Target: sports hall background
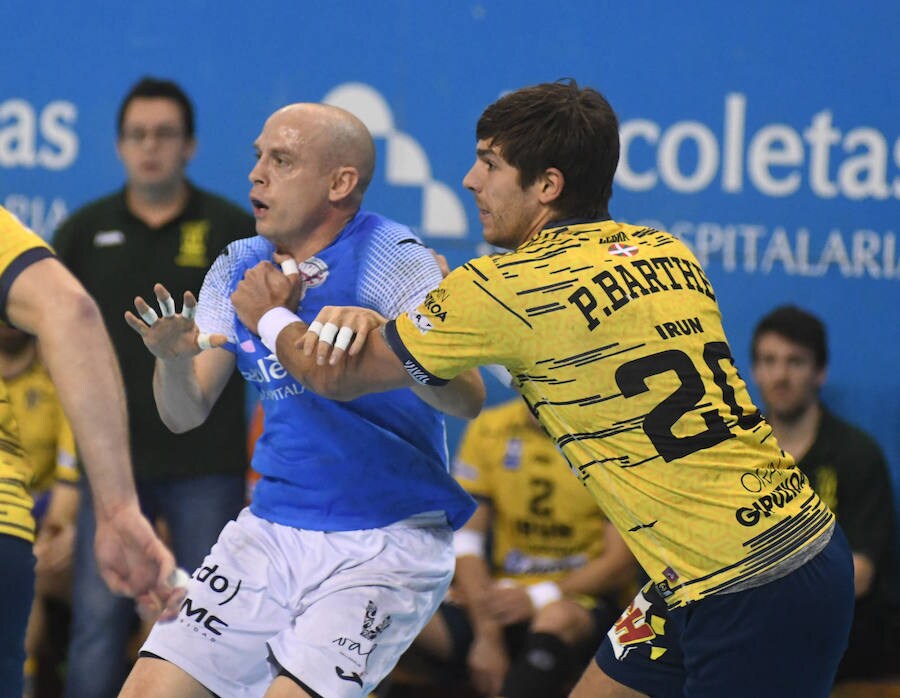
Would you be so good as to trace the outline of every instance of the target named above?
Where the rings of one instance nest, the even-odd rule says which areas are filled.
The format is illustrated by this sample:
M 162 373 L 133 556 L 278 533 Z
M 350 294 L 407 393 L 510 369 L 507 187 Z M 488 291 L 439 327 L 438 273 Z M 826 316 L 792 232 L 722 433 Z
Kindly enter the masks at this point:
M 900 504 L 900 307 L 900 47 L 896 39 L 900 10 L 897 0 L 727 3 L 494 0 L 353 2 L 165 0 L 135 3 L 14 1 L 4 4 L 0 33 L 0 201 L 47 238 L 64 214 L 121 184 L 122 174 L 114 152 L 114 117 L 123 93 L 143 74 L 171 77 L 184 85 L 196 104 L 199 150 L 189 172 L 193 180 L 245 204 L 253 142 L 267 114 L 288 102 L 328 100 L 358 113 L 376 137 L 379 163 L 366 205 L 409 224 L 455 264 L 483 251 L 476 212 L 460 181 L 474 158 L 474 124 L 482 109 L 507 89 L 569 76 L 603 91 L 622 121 L 623 155 L 611 208 L 616 219 L 658 225 L 684 237 L 700 256 L 719 297 L 730 342 L 745 378 L 749 377 L 748 343 L 754 322 L 779 303 L 795 302 L 816 312 L 828 323 L 832 359 L 825 399 L 839 413 L 875 434 L 888 455 Z M 509 396 L 490 377 L 491 402 Z M 460 423 L 451 424 L 451 449 L 459 435 Z

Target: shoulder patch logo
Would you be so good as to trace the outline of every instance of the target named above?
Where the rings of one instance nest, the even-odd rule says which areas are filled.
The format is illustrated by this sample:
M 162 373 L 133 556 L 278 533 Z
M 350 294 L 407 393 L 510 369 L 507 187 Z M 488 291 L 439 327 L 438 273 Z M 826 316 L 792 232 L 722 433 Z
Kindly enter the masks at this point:
M 329 267 L 323 260 L 317 257 L 313 256 L 302 262 L 298 265 L 300 274 L 303 282 L 303 295 L 308 288 L 314 288 L 320 286 L 325 283 L 329 275 Z
M 611 255 L 618 256 L 632 257 L 638 254 L 639 250 L 638 246 L 619 243 L 615 243 L 608 247 L 608 251 Z

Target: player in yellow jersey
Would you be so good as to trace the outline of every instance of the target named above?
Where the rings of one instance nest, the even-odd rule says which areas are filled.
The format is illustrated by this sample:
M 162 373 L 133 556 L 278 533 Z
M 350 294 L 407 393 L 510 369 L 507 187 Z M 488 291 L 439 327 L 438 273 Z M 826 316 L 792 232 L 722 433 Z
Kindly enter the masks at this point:
M 455 533 L 456 570 L 452 593 L 413 644 L 415 652 L 437 660 L 446 673 L 467 677 L 480 694 L 524 698 L 552 698 L 563 694 L 563 688 L 573 680 L 635 591 L 636 565 L 622 539 L 575 477 L 571 476 L 554 442 L 547 437 L 523 401 L 517 399 L 486 409 L 467 426 L 452 466 L 455 478 L 478 502 L 478 509 L 464 527 Z
M 24 228 L 16 218 L 0 206 L 0 322 L 14 326 L 36 336 L 41 343 L 44 360 L 75 433 L 94 494 L 98 525 L 95 548 L 104 579 L 114 590 L 166 605 L 166 615 L 173 615 L 183 594 L 170 586 L 167 580 L 174 569 L 173 557 L 155 535 L 148 521 L 141 515 L 136 498 L 128 454 L 124 396 L 116 362 L 96 304 L 38 236 Z M 30 492 L 31 468 L 23 453 L 18 426 L 11 409 L 5 383 L 0 380 L 0 559 L 3 565 L 0 586 L 0 689 L 8 696 L 21 695 L 24 658 L 24 632 L 34 590 L 34 559 L 31 547 L 35 535 Z
M 71 561 L 74 541 L 75 521 L 79 499 L 74 437 L 49 375 L 40 360 L 37 343 L 33 337 L 13 327 L 0 324 L 0 376 L 6 385 L 12 411 L 15 416 L 21 443 L 32 471 L 29 489 L 35 501 L 32 512 L 37 525 L 37 537 L 34 545 L 36 582 L 34 600 L 26 634 L 26 684 L 34 682 L 36 692 L 39 681 L 37 667 L 56 638 L 47 632 L 48 617 L 68 613 Z M 53 672 L 41 672 L 45 677 Z
M 625 540 L 651 579 L 613 628 L 572 694 L 576 698 L 635 695 L 709 697 L 826 696 L 847 640 L 853 605 L 852 565 L 845 537 L 794 461 L 780 449 L 735 368 L 712 285 L 690 250 L 672 234 L 613 221 L 607 211 L 619 150 L 617 117 L 601 94 L 570 81 L 533 86 L 509 93 L 487 108 L 477 124 L 476 162 L 462 182 L 474 195 L 487 242 L 513 251 L 474 260 L 451 273 L 418 309 L 383 325 L 365 309 L 325 308 L 309 328 L 281 308 L 300 281 L 265 262 L 248 272 L 232 298 L 242 320 L 276 342 L 279 361 L 310 389 L 341 398 L 410 384 L 439 385 L 471 366 L 498 363 L 510 369 L 516 387 Z M 329 327 L 358 335 L 351 354 L 332 348 Z

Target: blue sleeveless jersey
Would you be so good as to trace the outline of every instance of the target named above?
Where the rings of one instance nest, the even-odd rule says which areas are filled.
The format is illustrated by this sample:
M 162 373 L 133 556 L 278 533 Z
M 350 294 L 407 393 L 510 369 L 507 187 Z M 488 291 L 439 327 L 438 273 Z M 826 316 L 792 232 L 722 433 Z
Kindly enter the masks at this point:
M 347 402 L 330 401 L 307 390 L 289 375 L 277 359 L 237 318 L 229 297 L 247 270 L 263 260 L 271 261 L 275 247 L 261 236 L 232 242 L 214 262 L 201 289 L 196 319 L 203 332 L 226 334 L 241 375 L 257 389 L 265 413 L 263 433 L 255 445 L 252 467 L 263 476 L 254 489 L 251 510 L 259 517 L 278 523 L 311 530 L 353 530 L 380 527 L 422 512 L 443 510 L 454 529 L 460 527 L 473 513 L 475 504 L 449 474 L 443 416 L 407 389 L 366 396 Z M 405 227 L 376 214 L 359 211 L 329 247 L 299 265 L 306 285 L 298 316 L 309 324 L 324 305 L 354 305 L 372 308 L 388 318 L 415 308 L 442 278 L 431 252 Z

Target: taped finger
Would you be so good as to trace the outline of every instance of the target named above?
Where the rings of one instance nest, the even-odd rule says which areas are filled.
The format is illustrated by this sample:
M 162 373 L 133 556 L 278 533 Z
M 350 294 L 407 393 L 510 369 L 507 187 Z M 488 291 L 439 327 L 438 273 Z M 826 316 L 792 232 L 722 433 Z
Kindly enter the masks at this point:
M 323 325 L 318 321 L 313 321 L 308 327 L 307 332 L 314 334 L 318 336 L 323 329 Z
M 292 275 L 299 274 L 299 269 L 296 260 L 292 259 L 287 259 L 281 263 L 281 269 L 285 275 Z
M 162 317 L 171 317 L 175 315 L 175 303 L 171 295 L 164 299 L 157 298 L 161 311 Z
M 343 350 L 347 349 L 354 334 L 354 330 L 350 327 L 343 325 L 337 335 L 334 345 L 335 348 Z
M 338 332 L 338 326 L 328 321 L 322 328 L 321 332 L 319 334 L 320 342 L 331 345 L 333 343 Z
M 190 306 L 186 304 L 183 307 L 181 315 L 184 319 L 193 320 L 196 312 L 196 306 L 192 305 Z
M 147 324 L 151 326 L 157 321 L 159 317 L 155 310 L 147 306 L 147 309 L 143 311 L 140 311 L 140 316 Z
M 209 333 L 204 333 L 200 332 L 197 337 L 197 342 L 199 347 L 201 351 L 209 349 L 213 347 Z

